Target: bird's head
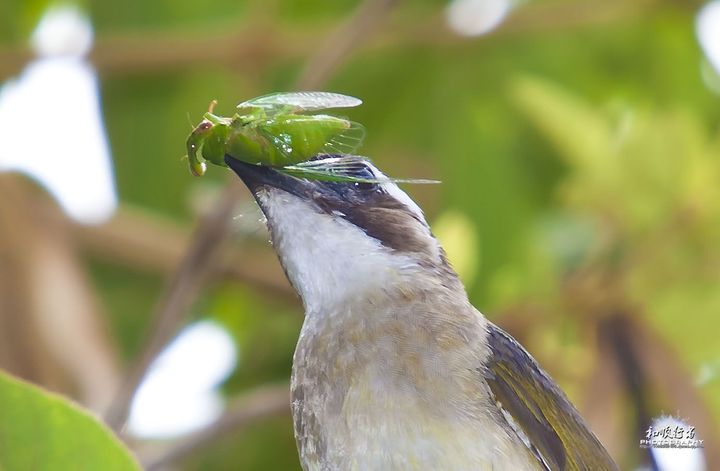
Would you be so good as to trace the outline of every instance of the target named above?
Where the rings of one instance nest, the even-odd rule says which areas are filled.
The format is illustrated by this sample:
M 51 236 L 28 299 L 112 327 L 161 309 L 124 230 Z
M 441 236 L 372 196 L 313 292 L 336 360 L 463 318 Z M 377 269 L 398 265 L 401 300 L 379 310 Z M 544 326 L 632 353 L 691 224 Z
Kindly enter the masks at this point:
M 422 211 L 412 199 L 368 161 L 357 158 L 352 168 L 344 167 L 344 173 L 356 177 L 381 180 L 381 183 L 349 183 L 296 178 L 266 167 L 247 164 L 226 156 L 226 162 L 250 189 L 266 217 L 273 243 L 288 278 L 302 297 L 308 311 L 314 308 L 327 308 L 350 301 L 355 296 L 411 296 L 414 291 L 424 289 L 426 284 L 456 289 L 459 282 L 446 260 L 442 249 L 431 232 Z

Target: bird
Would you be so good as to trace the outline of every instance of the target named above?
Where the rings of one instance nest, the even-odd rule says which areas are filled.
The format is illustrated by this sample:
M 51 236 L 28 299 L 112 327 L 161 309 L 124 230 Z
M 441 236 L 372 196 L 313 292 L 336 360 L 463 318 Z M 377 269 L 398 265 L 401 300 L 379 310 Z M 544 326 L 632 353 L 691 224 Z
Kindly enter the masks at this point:
M 294 177 L 271 167 L 249 164 L 226 155 L 225 162 L 248 187 L 265 217 L 272 245 L 288 279 L 303 301 L 305 315 L 293 359 L 291 383 L 291 411 L 301 467 L 306 471 L 363 470 L 618 470 L 616 464 L 557 384 L 515 339 L 485 318 L 473 305 L 418 205 L 367 158 L 357 157 L 342 170 L 357 181 L 332 181 Z M 320 154 L 318 160 L 340 157 Z

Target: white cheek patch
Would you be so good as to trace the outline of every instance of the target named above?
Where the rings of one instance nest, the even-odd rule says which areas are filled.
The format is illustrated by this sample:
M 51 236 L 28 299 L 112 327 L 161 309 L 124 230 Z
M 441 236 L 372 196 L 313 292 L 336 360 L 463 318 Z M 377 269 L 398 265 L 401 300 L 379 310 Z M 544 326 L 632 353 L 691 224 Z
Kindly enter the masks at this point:
M 268 218 L 275 248 L 290 280 L 302 297 L 308 311 L 319 310 L 342 303 L 360 290 L 377 289 L 394 278 L 401 269 L 413 263 L 409 257 L 396 253 L 368 235 L 361 229 L 336 214 L 332 215 L 320 211 L 311 203 L 281 190 L 266 189 L 258 192 L 257 196 Z

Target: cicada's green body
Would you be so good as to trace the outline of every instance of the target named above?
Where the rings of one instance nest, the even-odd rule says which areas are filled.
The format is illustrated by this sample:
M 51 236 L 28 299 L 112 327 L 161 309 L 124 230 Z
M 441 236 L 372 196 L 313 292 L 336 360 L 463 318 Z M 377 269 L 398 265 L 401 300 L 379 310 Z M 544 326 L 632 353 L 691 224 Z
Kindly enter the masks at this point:
M 359 124 L 343 118 L 321 114 L 308 114 L 322 109 L 354 107 L 362 103 L 359 99 L 339 94 L 323 92 L 295 92 L 269 95 L 256 98 L 238 105 L 238 111 L 233 117 L 221 117 L 213 114 L 213 104 L 201 123 L 193 130 L 187 141 L 188 158 L 191 172 L 197 176 L 204 175 L 207 162 L 226 167 L 225 160 L 226 155 L 249 164 L 271 166 L 284 173 L 295 177 L 346 183 L 378 183 L 391 180 L 397 182 L 432 183 L 427 180 L 401 180 L 384 177 L 380 179 L 353 175 L 364 158 L 352 155 L 361 144 L 364 137 L 364 128 Z M 311 161 L 315 157 L 323 158 Z
M 257 98 L 239 105 L 237 114 L 230 118 L 220 117 L 208 112 L 201 123 L 194 129 L 187 141 L 188 158 L 193 175 L 202 175 L 205 171 L 205 160 L 217 165 L 225 166 L 224 159 L 226 154 L 247 163 L 277 167 L 291 166 L 308 160 L 317 154 L 328 153 L 344 154 L 353 152 L 361 144 L 364 133 L 362 126 L 346 119 L 328 115 L 314 115 L 302 113 L 325 108 L 358 106 L 360 100 L 342 95 L 320 92 L 280 93 Z
M 226 141 L 226 149 L 228 154 L 246 162 L 274 166 L 283 166 L 304 161 L 321 152 L 323 148 L 337 136 L 347 131 L 352 126 L 351 122 L 344 119 L 326 115 L 305 116 L 301 115 L 284 115 L 275 119 L 249 123 L 244 125 L 235 120 L 230 126 Z

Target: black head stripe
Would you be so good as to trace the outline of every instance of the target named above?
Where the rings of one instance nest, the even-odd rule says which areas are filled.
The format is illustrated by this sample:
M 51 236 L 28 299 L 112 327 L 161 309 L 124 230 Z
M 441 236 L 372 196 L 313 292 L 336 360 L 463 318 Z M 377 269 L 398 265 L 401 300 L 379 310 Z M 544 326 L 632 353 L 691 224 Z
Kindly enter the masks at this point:
M 373 188 L 363 188 L 359 185 L 344 183 L 333 185 L 337 193 L 333 195 L 321 194 L 314 200 L 319 207 L 330 214 L 341 214 L 345 219 L 363 230 L 370 236 L 378 240 L 385 246 L 404 252 L 423 252 L 427 247 L 428 240 L 421 232 L 411 229 L 419 224 L 423 224 L 411 210 L 384 191 L 377 185 Z

